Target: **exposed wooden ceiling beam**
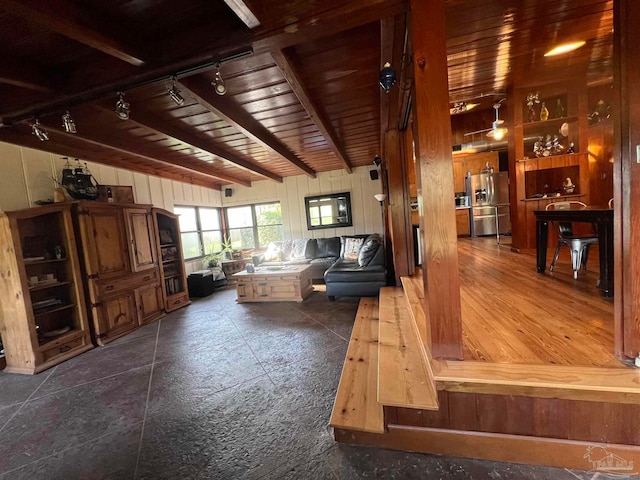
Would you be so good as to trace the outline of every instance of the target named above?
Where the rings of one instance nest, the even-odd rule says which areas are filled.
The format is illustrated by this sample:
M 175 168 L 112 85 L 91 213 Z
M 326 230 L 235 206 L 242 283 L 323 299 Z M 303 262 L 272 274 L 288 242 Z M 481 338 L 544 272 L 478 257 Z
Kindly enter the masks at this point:
M 224 0 L 227 5 L 238 17 L 248 28 L 252 29 L 261 25 L 259 21 L 243 0 Z
M 335 34 L 402 13 L 407 12 L 407 2 L 403 0 L 351 0 L 338 7 L 305 18 L 297 19 L 284 27 L 269 31 L 256 32 L 256 37 L 253 44 L 254 52 L 259 53 L 275 51 L 313 40 L 318 38 Z M 249 5 L 260 0 L 248 0 Z
M 406 22 L 404 13 L 393 18 L 383 19 L 381 22 L 381 54 L 380 63 L 381 69 L 385 62 L 390 62 L 400 76 L 399 67 L 402 63 L 405 40 Z M 389 129 L 398 128 L 401 97 L 400 90 L 396 85 L 387 94 L 380 88 L 381 108 L 381 140 Z M 402 78 L 397 79 L 402 82 Z
M 0 141 L 49 152 L 55 155 L 62 155 L 79 158 L 86 158 L 90 156 L 89 160 L 93 162 L 168 179 L 180 182 L 192 184 L 221 191 L 221 183 L 213 180 L 209 177 L 193 171 L 185 170 L 185 174 L 179 174 L 139 163 L 116 159 L 111 152 L 100 149 L 87 148 L 87 144 L 74 136 L 66 138 L 58 137 L 55 141 L 41 142 L 28 132 L 27 125 L 17 125 L 11 128 L 0 129 Z M 153 164 L 159 162 L 146 162 Z
M 208 81 L 191 77 L 183 79 L 181 83 L 198 102 L 204 107 L 215 113 L 252 140 L 271 150 L 312 178 L 316 178 L 316 172 L 299 158 L 272 134 L 241 107 L 228 97 L 216 95 Z
M 278 67 L 294 93 L 318 129 L 325 138 L 329 147 L 344 166 L 345 170 L 350 174 L 352 171 L 352 166 L 345 149 L 337 135 L 327 115 L 312 98 L 308 89 L 301 80 L 295 66 L 292 57 L 284 51 L 280 50 L 271 53 Z
M 151 114 L 137 107 L 131 114 L 130 119 L 141 125 L 156 131 L 188 145 L 211 154 L 229 162 L 239 167 L 265 177 L 281 183 L 284 178 L 253 163 L 248 161 L 236 154 L 218 146 L 185 130 L 177 128 Z
M 66 133 L 62 128 L 49 125 L 56 125 L 52 122 L 47 122 L 47 130 L 63 137 L 69 136 L 83 141 L 90 144 L 98 146 L 125 154 L 163 164 L 167 164 L 211 177 L 216 181 L 228 183 L 235 183 L 250 187 L 252 183 L 229 175 L 221 174 L 219 170 L 199 160 L 175 157 L 166 158 L 149 155 L 143 147 L 124 147 L 110 139 L 104 138 L 99 135 L 83 133 L 74 134 Z
M 8 84 L 42 92 L 51 92 L 53 87 L 47 75 L 41 70 L 26 62 L 18 60 L 14 58 L 3 58 L 2 63 L 2 67 L 0 70 L 0 83 Z
M 2 8 L 12 13 L 26 18 L 31 22 L 36 22 L 46 29 L 75 40 L 90 47 L 135 66 L 142 66 L 145 62 L 143 55 L 135 49 L 115 39 L 112 33 L 98 31 L 97 27 L 100 23 L 98 19 L 94 20 L 88 12 L 82 10 L 72 3 L 65 0 L 48 0 L 44 2 L 37 0 L 3 0 Z

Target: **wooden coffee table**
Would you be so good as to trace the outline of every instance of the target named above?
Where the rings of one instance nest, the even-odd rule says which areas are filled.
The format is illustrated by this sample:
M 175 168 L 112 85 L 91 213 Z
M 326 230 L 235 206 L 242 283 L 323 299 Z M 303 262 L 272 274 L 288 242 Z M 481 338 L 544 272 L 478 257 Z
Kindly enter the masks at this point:
M 307 265 L 297 265 L 295 266 L 271 267 L 257 267 L 255 273 L 249 273 L 245 271 L 234 274 L 233 277 L 236 281 L 238 303 L 255 302 L 292 301 L 301 302 L 313 292 L 311 273 L 311 267 Z

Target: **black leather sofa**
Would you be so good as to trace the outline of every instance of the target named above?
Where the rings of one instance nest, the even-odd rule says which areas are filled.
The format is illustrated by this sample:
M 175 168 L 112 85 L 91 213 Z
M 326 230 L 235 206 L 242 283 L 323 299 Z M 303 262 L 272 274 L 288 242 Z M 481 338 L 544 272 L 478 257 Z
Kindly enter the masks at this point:
M 299 239 L 277 242 L 273 242 L 269 244 L 266 252 L 252 257 L 255 266 L 279 266 L 309 264 L 312 268 L 312 279 L 321 281 L 326 270 L 337 261 L 340 256 L 341 246 L 340 237 L 327 237 L 329 238 L 305 239 Z
M 254 265 L 263 267 L 308 264 L 312 266 L 312 280 L 324 280 L 328 297 L 332 301 L 339 296 L 377 296 L 380 287 L 385 286 L 387 273 L 385 265 L 384 250 L 380 236 L 376 234 L 309 239 L 300 239 L 277 242 L 272 242 L 264 253 L 252 256 Z
M 329 300 L 334 301 L 337 296 L 377 296 L 380 288 L 386 285 L 387 275 L 383 242 L 378 234 L 360 235 L 350 237 L 341 237 L 341 256 L 324 274 L 326 290 Z M 354 248 L 348 248 L 351 238 L 361 239 L 362 243 L 356 253 Z

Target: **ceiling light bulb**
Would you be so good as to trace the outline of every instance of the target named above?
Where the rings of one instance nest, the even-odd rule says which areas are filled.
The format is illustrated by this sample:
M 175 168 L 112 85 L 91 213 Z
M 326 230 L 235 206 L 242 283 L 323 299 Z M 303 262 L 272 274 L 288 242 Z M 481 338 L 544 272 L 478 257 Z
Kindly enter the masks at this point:
M 183 105 L 185 100 L 184 99 L 176 85 L 177 78 L 175 77 L 176 76 L 172 77 L 172 85 L 168 90 L 169 95 L 172 100 L 179 106 Z
M 48 141 L 49 137 L 48 133 L 45 129 L 40 126 L 39 121 L 36 117 L 34 124 L 32 126 L 32 134 L 36 136 L 40 141 Z
M 543 55 L 546 57 L 558 55 L 565 53 L 573 51 L 585 45 L 586 41 L 575 41 L 577 42 L 572 42 L 564 44 L 559 45 L 555 47 Z
M 76 125 L 68 110 L 62 117 L 63 124 L 62 125 L 66 133 L 76 134 L 77 132 Z
M 119 98 L 116 103 L 115 111 L 120 119 L 124 120 L 128 120 L 130 115 L 130 104 L 124 100 L 124 92 L 118 92 Z
M 224 80 L 220 72 L 220 64 L 216 66 L 217 70 L 215 74 L 214 79 L 211 83 L 214 87 L 215 91 L 218 95 L 222 95 L 226 94 L 227 90 Z

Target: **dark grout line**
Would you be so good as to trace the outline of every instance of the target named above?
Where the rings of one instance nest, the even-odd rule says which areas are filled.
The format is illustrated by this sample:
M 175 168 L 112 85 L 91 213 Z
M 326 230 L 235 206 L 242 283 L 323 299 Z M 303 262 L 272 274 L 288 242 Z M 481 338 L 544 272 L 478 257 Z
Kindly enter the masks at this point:
M 135 467 L 133 476 L 134 480 L 137 478 L 139 466 L 145 427 L 148 409 L 154 369 L 155 365 L 155 360 L 157 352 L 158 347 L 158 343 L 161 325 L 163 319 L 158 319 L 158 327 L 156 331 L 156 338 L 154 350 L 149 377 L 149 381 L 147 395 L 145 403 L 145 407 L 143 417 L 141 430 Z
M 5 428 L 25 406 L 27 402 L 29 402 L 36 393 L 45 383 L 57 369 L 59 365 L 56 365 L 43 380 L 40 384 L 29 396 L 16 411 L 5 423 L 0 429 L 1 433 Z
M 300 310 L 296 309 L 298 312 L 307 317 L 312 321 L 317 324 L 323 327 L 341 339 L 348 343 L 350 339 L 345 338 L 341 335 L 322 323 L 316 319 L 310 314 Z M 355 322 L 355 318 L 354 316 L 354 320 Z
M 227 318 L 233 325 L 241 336 L 242 340 L 250 351 L 260 366 L 264 373 L 270 381 L 274 387 L 277 386 L 267 371 L 263 364 L 249 344 L 246 339 L 246 335 L 244 335 L 235 322 L 225 311 L 224 313 Z
M 115 432 L 110 432 L 80 443 L 69 446 L 65 448 L 31 461 L 21 466 L 4 472 L 0 472 L 0 477 L 4 477 L 8 474 L 18 471 L 27 467 L 31 465 L 63 453 L 69 450 L 87 445 L 91 443 L 99 440 L 110 435 L 114 435 L 119 433 L 119 431 L 113 431 Z M 126 428 L 128 430 L 132 429 L 139 424 L 143 422 L 141 421 L 131 425 Z M 122 431 L 126 430 L 123 427 Z

